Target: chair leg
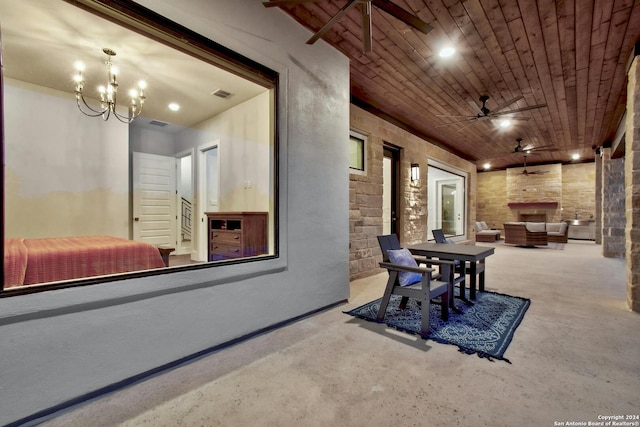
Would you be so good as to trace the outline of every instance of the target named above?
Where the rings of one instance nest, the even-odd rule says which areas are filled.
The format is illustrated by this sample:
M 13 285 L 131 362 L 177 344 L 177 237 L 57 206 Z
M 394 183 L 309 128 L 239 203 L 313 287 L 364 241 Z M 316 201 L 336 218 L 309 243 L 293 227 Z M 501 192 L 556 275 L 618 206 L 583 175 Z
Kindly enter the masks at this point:
M 441 295 L 441 316 L 442 320 L 446 321 L 448 320 L 449 306 L 450 297 L 449 296 L 449 291 L 447 291 L 447 292 Z
M 409 298 L 405 296 L 401 297 L 401 300 L 399 305 L 399 309 L 403 310 L 405 309 L 408 302 Z
M 385 316 L 387 307 L 390 300 L 395 283 L 397 279 L 398 273 L 397 271 L 389 271 L 389 277 L 388 282 L 386 288 L 380 304 L 379 310 L 376 319 L 378 321 L 382 321 Z
M 430 323 L 429 319 L 430 305 L 430 299 L 428 293 L 422 298 L 421 317 L 422 315 L 421 324 L 421 337 L 427 338 L 430 332 L 429 329 Z

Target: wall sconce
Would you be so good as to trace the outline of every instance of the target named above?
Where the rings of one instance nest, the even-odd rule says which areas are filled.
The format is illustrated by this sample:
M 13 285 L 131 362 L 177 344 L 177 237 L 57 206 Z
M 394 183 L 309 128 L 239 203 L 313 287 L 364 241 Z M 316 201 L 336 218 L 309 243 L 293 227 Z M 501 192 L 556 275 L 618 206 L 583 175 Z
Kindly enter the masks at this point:
M 411 181 L 416 181 L 420 179 L 420 173 L 419 164 L 415 163 L 412 163 L 411 166 Z

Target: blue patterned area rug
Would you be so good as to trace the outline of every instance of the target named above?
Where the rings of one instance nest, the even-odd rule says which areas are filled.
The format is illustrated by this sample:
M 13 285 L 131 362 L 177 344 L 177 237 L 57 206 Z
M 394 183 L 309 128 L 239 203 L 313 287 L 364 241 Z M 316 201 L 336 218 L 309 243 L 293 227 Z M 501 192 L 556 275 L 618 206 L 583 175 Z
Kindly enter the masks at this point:
M 442 343 L 457 345 L 460 351 L 469 354 L 476 354 L 489 360 L 498 359 L 511 363 L 508 359 L 504 358 L 504 354 L 512 339 L 530 304 L 530 300 L 522 298 L 491 292 L 478 292 L 474 306 L 468 306 L 456 300 L 456 307 L 461 309 L 462 313 L 449 312 L 449 320 L 445 322 L 440 317 L 440 304 L 430 304 L 430 332 L 429 339 Z M 393 295 L 390 302 L 383 322 L 389 326 L 402 331 L 419 335 L 421 320 L 421 311 L 416 299 L 410 298 L 405 310 L 399 310 L 400 296 Z M 366 320 L 375 322 L 381 298 L 344 313 Z

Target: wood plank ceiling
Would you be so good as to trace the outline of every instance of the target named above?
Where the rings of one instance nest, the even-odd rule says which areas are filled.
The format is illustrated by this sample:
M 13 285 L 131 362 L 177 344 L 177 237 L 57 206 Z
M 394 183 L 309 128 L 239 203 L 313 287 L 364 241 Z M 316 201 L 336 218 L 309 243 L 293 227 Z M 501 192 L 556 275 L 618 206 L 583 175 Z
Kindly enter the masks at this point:
M 640 39 L 640 0 L 392 0 L 398 5 L 434 27 L 428 34 L 422 34 L 381 10 L 372 7 L 373 51 L 363 54 L 362 21 L 358 8 L 353 8 L 322 37 L 350 58 L 352 99 L 355 104 L 375 112 L 403 127 L 476 163 L 479 171 L 488 160 L 494 169 L 522 165 L 524 155 L 512 153 L 518 137 L 524 146 L 551 146 L 555 151 L 543 151 L 527 157 L 527 164 L 569 162 L 571 154 L 578 153 L 582 160 L 593 160 L 595 148 L 612 142 L 625 111 L 626 93 L 626 71 L 635 43 Z M 313 2 L 282 6 L 283 10 L 313 32 L 317 31 L 346 4 L 346 0 L 318 0 Z M 512 115 L 529 120 L 519 120 L 510 128 L 502 129 L 494 119 L 450 124 L 459 119 L 439 117 L 438 115 L 477 115 L 480 111 L 482 94 L 491 96 L 486 105 L 490 110 L 518 96 L 524 97 L 503 111 L 540 104 L 548 106 Z M 437 52 L 445 43 L 454 46 L 457 54 L 445 60 Z

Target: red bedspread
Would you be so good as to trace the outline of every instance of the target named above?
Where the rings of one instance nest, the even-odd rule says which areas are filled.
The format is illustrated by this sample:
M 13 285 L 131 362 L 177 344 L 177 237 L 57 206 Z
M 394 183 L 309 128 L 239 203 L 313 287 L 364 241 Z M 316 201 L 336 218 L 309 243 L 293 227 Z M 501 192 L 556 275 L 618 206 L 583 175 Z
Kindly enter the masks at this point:
M 25 276 L 27 264 L 27 249 L 22 238 L 10 238 L 4 240 L 4 283 L 4 289 L 5 289 L 15 286 L 19 286 L 23 284 Z
M 67 280 L 78 278 L 104 275 L 165 267 L 158 249 L 154 246 L 146 243 L 108 236 L 82 236 L 75 237 L 32 239 L 24 239 L 24 244 L 27 249 L 28 257 L 24 281 L 24 285 L 39 283 Z

